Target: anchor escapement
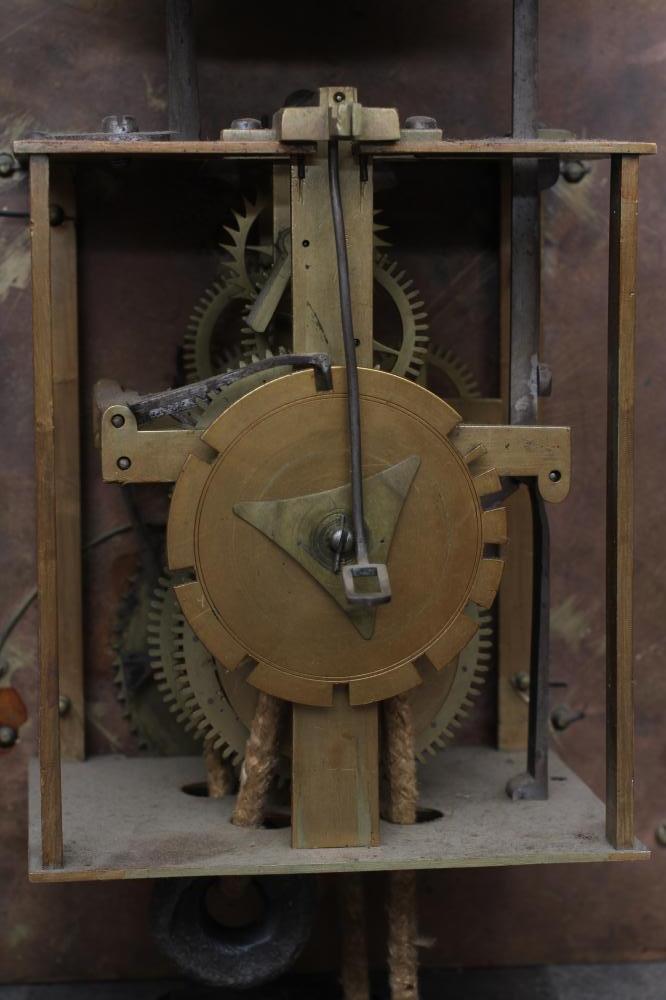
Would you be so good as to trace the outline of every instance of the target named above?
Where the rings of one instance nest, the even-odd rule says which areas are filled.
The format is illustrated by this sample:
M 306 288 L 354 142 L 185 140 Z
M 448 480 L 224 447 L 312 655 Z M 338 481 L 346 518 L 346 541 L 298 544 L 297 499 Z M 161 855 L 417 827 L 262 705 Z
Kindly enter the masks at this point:
M 505 542 L 504 510 L 483 510 L 482 498 L 500 491 L 499 475 L 483 461 L 479 475 L 473 470 L 486 449 L 465 445 L 465 455 L 449 437 L 461 420 L 451 406 L 415 384 L 382 371 L 358 369 L 363 435 L 364 514 L 370 563 L 388 565 L 393 593 L 390 603 L 367 607 L 349 603 L 340 571 L 354 556 L 353 539 L 348 538 L 351 510 L 345 369 L 333 368 L 333 389 L 319 390 L 312 372 L 306 371 L 270 382 L 239 399 L 204 431 L 203 440 L 214 455 L 210 462 L 191 454 L 175 485 L 168 525 L 168 556 L 171 570 L 192 570 L 193 579 L 176 587 L 177 598 L 196 635 L 228 671 L 251 664 L 248 681 L 257 688 L 299 704 L 330 706 L 336 685 L 347 685 L 352 706 L 374 702 L 416 687 L 429 664 L 440 670 L 464 648 L 478 628 L 477 616 L 467 613 L 470 604 L 487 609 L 494 599 L 501 578 L 502 560 L 485 556 L 485 546 Z

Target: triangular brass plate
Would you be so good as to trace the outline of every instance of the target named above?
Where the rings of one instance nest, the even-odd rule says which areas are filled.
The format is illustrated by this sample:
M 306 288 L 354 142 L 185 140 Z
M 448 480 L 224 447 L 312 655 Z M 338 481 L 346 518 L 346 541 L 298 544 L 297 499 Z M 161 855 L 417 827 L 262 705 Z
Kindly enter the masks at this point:
M 364 638 L 371 638 L 374 628 L 376 609 L 351 607 L 346 599 L 341 574 L 334 571 L 334 556 L 327 541 L 330 530 L 343 524 L 351 525 L 351 485 L 347 484 L 327 491 L 278 500 L 240 502 L 233 506 L 234 513 L 259 530 L 298 562 L 332 597 Z M 403 506 L 421 462 L 419 455 L 414 455 L 364 480 L 364 503 L 368 537 L 370 562 L 387 563 L 389 550 Z

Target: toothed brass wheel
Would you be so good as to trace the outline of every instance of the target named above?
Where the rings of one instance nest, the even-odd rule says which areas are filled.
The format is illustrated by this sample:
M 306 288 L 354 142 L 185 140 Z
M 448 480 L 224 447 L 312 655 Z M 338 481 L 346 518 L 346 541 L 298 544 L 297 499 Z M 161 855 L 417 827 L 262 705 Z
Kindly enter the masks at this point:
M 163 578 L 156 603 L 161 621 L 153 636 L 152 652 L 154 666 L 158 673 L 160 689 L 170 704 L 178 700 L 179 709 L 177 717 L 199 738 L 209 739 L 222 756 L 238 767 L 242 762 L 258 695 L 257 690 L 247 683 L 247 676 L 252 667 L 249 663 L 232 672 L 223 669 L 198 639 L 185 619 L 172 587 L 176 580 L 172 575 Z M 410 693 L 415 732 L 415 753 L 420 762 L 424 763 L 455 738 L 455 732 L 464 722 L 481 690 L 492 655 L 493 630 L 491 613 L 470 609 L 469 614 L 479 618 L 479 628 L 465 648 L 439 672 L 432 669 L 425 683 Z M 283 754 L 290 754 L 289 740 L 284 740 Z M 281 776 L 286 779 L 289 770 L 285 765 Z
M 193 739 L 179 722 L 184 721 L 183 708 L 173 677 L 160 676 L 157 686 L 154 682 L 149 649 L 155 638 L 154 630 L 160 617 L 159 599 L 155 602 L 156 581 L 152 574 L 137 569 L 119 606 L 114 632 L 114 660 L 116 692 L 131 730 L 137 738 L 140 749 L 159 755 L 186 755 L 197 753 Z
M 209 377 L 228 367 L 228 353 L 241 345 L 247 357 L 262 356 L 267 349 L 288 349 L 290 340 L 289 324 L 283 323 L 285 330 L 258 335 L 246 325 L 245 316 L 269 273 L 273 250 L 272 244 L 250 244 L 250 234 L 260 217 L 269 208 L 269 202 L 262 198 L 252 201 L 246 197 L 242 211 L 233 211 L 233 223 L 225 228 L 229 242 L 222 244 L 225 256 L 220 275 L 204 293 L 194 309 L 189 321 L 183 348 L 183 362 L 187 380 L 192 382 Z M 388 312 L 381 325 L 386 333 L 373 341 L 374 366 L 394 374 L 416 379 L 425 361 L 428 342 L 427 314 L 420 294 L 403 270 L 382 251 L 389 244 L 379 233 L 387 227 L 375 223 L 374 232 L 375 253 L 373 274 L 376 286 L 386 294 L 395 314 Z
M 426 367 L 432 367 L 443 373 L 454 392 L 445 392 L 445 397 L 454 397 L 466 399 L 481 398 L 481 393 L 478 383 L 470 366 L 464 362 L 450 349 L 430 343 L 426 353 Z
M 389 562 L 394 600 L 359 617 L 346 604 L 340 578 L 318 557 L 316 542 L 320 518 L 349 503 L 345 372 L 335 367 L 332 391 L 318 392 L 311 371 L 276 380 L 243 397 L 208 426 L 202 438 L 217 455 L 210 464 L 190 455 L 175 486 L 169 517 L 167 543 L 171 569 L 194 572 L 194 579 L 176 587 L 176 595 L 192 628 L 213 656 L 230 671 L 253 664 L 246 681 L 259 689 L 291 701 L 315 705 L 331 705 L 334 685 L 347 685 L 351 704 L 371 703 L 421 684 L 421 658 L 440 671 L 465 647 L 478 629 L 478 621 L 466 612 L 471 603 L 487 608 L 493 601 L 501 576 L 502 560 L 485 558 L 483 546 L 504 541 L 504 511 L 483 511 L 481 497 L 499 491 L 499 479 L 491 470 L 475 477 L 448 437 L 460 418 L 446 403 L 409 381 L 376 370 L 360 369 L 361 404 L 364 408 L 364 451 L 371 562 Z

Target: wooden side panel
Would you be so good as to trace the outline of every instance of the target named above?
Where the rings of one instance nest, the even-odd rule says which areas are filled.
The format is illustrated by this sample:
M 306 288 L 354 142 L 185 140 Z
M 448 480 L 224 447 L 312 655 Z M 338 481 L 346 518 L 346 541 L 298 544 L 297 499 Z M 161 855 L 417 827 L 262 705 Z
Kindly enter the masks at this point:
M 49 215 L 49 162 L 46 156 L 32 157 L 30 172 L 35 420 L 37 535 L 37 580 L 39 599 L 39 673 L 40 677 L 39 736 L 42 848 L 43 867 L 61 867 L 63 862 L 62 817 L 60 759 L 58 649 L 58 612 L 56 559 L 57 545 L 55 436 L 53 386 L 53 347 L 51 317 L 52 295 L 51 272 L 51 231 Z
M 607 751 L 607 837 L 614 847 L 631 847 L 634 840 L 634 756 L 633 593 L 634 507 L 633 489 L 634 429 L 634 359 L 639 159 L 635 156 L 613 156 L 611 170 L 609 293 L 606 554 Z
M 58 606 L 60 694 L 67 699 L 65 711 L 60 720 L 61 753 L 64 758 L 83 759 L 85 754 L 84 737 L 84 708 L 82 616 L 79 384 L 75 199 L 71 174 L 65 165 L 51 165 L 50 201 L 64 210 L 65 220 L 59 225 L 51 228 L 51 327 L 55 453 Z
M 373 846 L 379 844 L 379 741 L 377 704 L 349 707 L 346 691 L 338 689 L 334 694 L 334 708 L 317 708 L 294 704 L 293 709 L 292 836 L 292 846 L 301 848 Z

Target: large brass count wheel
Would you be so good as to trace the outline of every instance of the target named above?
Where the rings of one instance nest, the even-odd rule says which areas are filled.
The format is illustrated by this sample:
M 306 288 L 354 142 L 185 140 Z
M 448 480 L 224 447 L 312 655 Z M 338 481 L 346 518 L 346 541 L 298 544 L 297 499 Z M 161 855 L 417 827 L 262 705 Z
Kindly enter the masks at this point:
M 188 623 L 212 654 L 229 670 L 251 663 L 248 681 L 257 688 L 301 704 L 331 705 L 334 685 L 348 685 L 350 704 L 366 704 L 415 687 L 428 664 L 441 670 L 468 643 L 478 627 L 478 618 L 465 612 L 470 603 L 487 608 L 494 599 L 502 570 L 502 560 L 484 557 L 484 546 L 505 540 L 503 511 L 483 511 L 481 498 L 500 489 L 494 470 L 475 477 L 470 468 L 480 449 L 462 456 L 447 436 L 461 419 L 451 407 L 416 384 L 379 370 L 360 370 L 365 505 L 370 561 L 388 563 L 392 590 L 391 603 L 371 609 L 348 606 L 341 580 L 340 567 L 355 557 L 349 534 L 351 506 L 345 370 L 334 369 L 332 390 L 319 389 L 310 371 L 279 378 L 246 395 L 217 417 L 202 435 L 212 454 L 209 462 L 190 455 L 174 489 L 168 525 L 168 553 L 171 569 L 192 570 L 194 579 L 175 588 Z

